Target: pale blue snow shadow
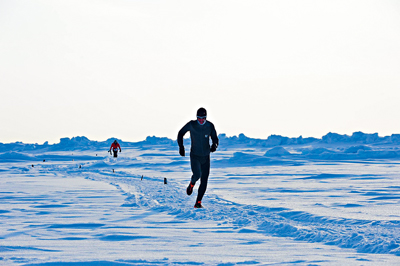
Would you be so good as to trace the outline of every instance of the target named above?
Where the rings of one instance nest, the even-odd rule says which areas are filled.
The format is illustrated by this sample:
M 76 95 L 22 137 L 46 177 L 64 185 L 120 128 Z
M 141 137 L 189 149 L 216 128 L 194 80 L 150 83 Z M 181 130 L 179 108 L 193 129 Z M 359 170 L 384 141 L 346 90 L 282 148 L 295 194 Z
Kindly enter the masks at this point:
M 45 204 L 41 205 L 33 206 L 33 208 L 60 208 L 69 207 L 69 205 L 61 204 Z
M 194 262 L 191 261 L 179 262 L 172 261 L 165 258 L 166 259 L 150 261 L 146 260 L 127 260 L 105 261 L 91 261 L 69 262 L 52 262 L 42 263 L 28 264 L 24 264 L 24 266 L 79 266 L 83 265 L 94 266 L 121 266 L 144 265 L 204 265 L 204 263 Z
M 340 174 L 332 174 L 322 173 L 322 174 L 310 176 L 308 177 L 298 178 L 301 179 L 306 179 L 304 180 L 311 179 L 325 179 L 340 178 L 344 178 L 348 177 L 348 175 Z
M 357 204 L 353 204 L 347 203 L 349 204 L 335 204 L 332 206 L 338 207 L 351 208 L 360 207 L 364 207 L 364 205 Z
M 47 162 L 50 161 L 72 161 L 73 159 L 76 161 L 93 161 L 102 160 L 105 158 L 97 156 L 79 155 L 62 155 L 46 154 L 42 154 L 32 155 L 19 152 L 10 151 L 0 154 L 0 162 L 11 162 L 30 161 L 34 162 L 46 160 Z
M 54 229 L 62 229 L 66 228 L 73 229 L 93 229 L 101 227 L 105 225 L 106 224 L 94 223 L 74 223 L 72 224 L 53 224 L 47 227 L 47 228 Z
M 369 199 L 371 200 L 393 200 L 400 199 L 400 195 L 398 196 L 382 196 Z
M 31 247 L 13 246 L 0 246 L 0 252 L 16 251 L 19 250 L 33 250 L 37 251 L 52 252 L 62 252 L 59 250 L 54 250 L 46 249 Z
M 86 240 L 89 238 L 81 237 L 66 237 L 64 238 L 59 238 L 59 240 L 66 240 L 73 241 L 82 240 Z
M 99 240 L 106 241 L 127 241 L 141 239 L 148 238 L 152 238 L 151 236 L 147 236 L 133 235 L 106 235 L 108 236 L 103 236 L 99 238 Z

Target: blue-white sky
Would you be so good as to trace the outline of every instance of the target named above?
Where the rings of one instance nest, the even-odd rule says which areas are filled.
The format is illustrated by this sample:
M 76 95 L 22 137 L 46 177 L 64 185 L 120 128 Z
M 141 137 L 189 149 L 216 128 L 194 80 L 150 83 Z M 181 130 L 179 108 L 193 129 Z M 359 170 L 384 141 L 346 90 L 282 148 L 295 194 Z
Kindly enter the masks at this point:
M 257 138 L 266 138 L 273 133 L 291 137 L 306 136 L 320 137 L 329 132 L 348 134 L 357 131 L 387 135 L 400 132 L 400 2 L 396 0 L 292 1 L 217 1 L 53 0 L 22 1 L 18 0 L 0 0 L 0 142 L 23 141 L 33 143 L 57 143 L 61 137 L 85 136 L 94 140 L 104 140 L 110 137 L 117 137 L 131 141 L 139 141 L 150 135 L 175 138 L 179 129 L 188 121 L 195 118 L 195 112 L 201 105 L 208 110 L 208 117 L 215 125 L 218 133 L 236 135 L 240 133 Z

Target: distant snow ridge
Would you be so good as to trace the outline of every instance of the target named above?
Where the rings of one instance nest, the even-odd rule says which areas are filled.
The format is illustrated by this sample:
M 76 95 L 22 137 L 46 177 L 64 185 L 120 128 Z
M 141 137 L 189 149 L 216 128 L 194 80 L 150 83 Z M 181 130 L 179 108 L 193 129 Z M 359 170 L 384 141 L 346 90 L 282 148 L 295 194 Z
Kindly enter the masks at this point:
M 304 150 L 302 151 L 302 155 L 320 155 L 324 153 L 334 153 L 334 151 L 324 148 L 315 148 L 317 149 Z
M 1 160 L 14 161 L 35 161 L 39 160 L 39 159 L 33 156 L 21 153 L 10 151 L 2 154 L 0 154 L 0 158 Z
M 165 137 L 159 138 L 160 137 L 151 136 L 147 136 L 145 141 L 146 143 L 151 144 L 158 144 L 156 145 L 165 144 L 171 145 L 175 142 Z
M 269 136 L 266 140 L 264 139 L 257 139 L 246 137 L 243 133 L 238 136 L 227 137 L 226 134 L 221 134 L 218 136 L 220 140 L 220 145 L 237 145 L 244 144 L 252 146 L 257 146 L 272 147 L 282 145 L 293 145 L 306 144 L 320 141 L 319 139 L 310 137 L 311 138 L 304 138 L 301 136 L 297 138 L 291 138 L 278 135 L 273 135 Z
M 395 151 L 387 150 L 373 150 L 366 146 L 353 146 L 342 152 L 324 148 L 307 149 L 303 150 L 301 155 L 307 158 L 313 159 L 328 160 L 349 160 L 370 159 L 387 159 L 398 158 L 400 157 L 400 153 Z
M 264 139 L 259 139 L 247 137 L 243 133 L 236 136 L 228 137 L 225 133 L 218 136 L 220 140 L 220 147 L 227 147 L 236 145 L 266 147 L 273 147 L 285 145 L 306 145 L 310 144 L 315 145 L 338 144 L 400 144 L 400 134 L 392 134 L 391 136 L 379 137 L 377 133 L 369 134 L 361 132 L 355 132 L 350 136 L 330 132 L 320 139 L 311 137 L 305 138 L 301 137 L 293 138 L 277 135 L 271 135 Z M 53 144 L 46 142 L 42 145 L 38 144 L 25 144 L 21 142 L 9 143 L 0 143 L 0 152 L 13 151 L 43 150 L 48 151 L 84 150 L 93 149 L 108 149 L 114 140 L 118 140 L 122 147 L 136 147 L 140 148 L 145 146 L 154 145 L 160 145 L 166 147 L 177 147 L 176 140 L 164 137 L 148 136 L 144 141 L 134 142 L 124 141 L 117 138 L 110 138 L 105 141 L 93 141 L 84 136 L 69 137 L 61 138 L 59 143 Z M 183 143 L 190 146 L 190 138 L 186 138 Z
M 189 198 L 185 193 L 185 189 L 172 184 L 164 185 L 161 178 L 153 178 L 145 177 L 142 182 L 139 176 L 127 179 L 122 173 L 120 177 L 99 174 L 89 177 L 99 180 L 107 181 L 121 188 L 128 194 L 124 206 L 143 208 L 147 208 L 173 215 L 180 221 L 187 219 L 194 220 L 213 220 L 233 224 L 240 231 L 246 231 L 248 227 L 259 228 L 254 232 L 281 237 L 290 237 L 296 240 L 337 246 L 343 248 L 352 248 L 362 253 L 393 254 L 400 256 L 400 221 L 388 221 L 358 220 L 317 216 L 304 212 L 281 208 L 273 208 L 251 205 L 245 205 L 225 200 L 215 195 L 207 195 L 207 199 L 204 201 L 205 209 L 197 210 L 193 208 L 193 197 Z
M 400 134 L 392 134 L 391 136 L 379 137 L 377 133 L 370 134 L 361 132 L 354 132 L 351 136 L 338 134 L 339 133 L 332 133 L 330 132 L 324 136 L 320 139 L 311 137 L 307 138 L 304 138 L 301 136 L 297 138 L 291 138 L 283 136 L 277 135 L 271 135 L 266 139 L 258 139 L 250 138 L 241 133 L 237 136 L 227 137 L 226 134 L 219 134 L 221 145 L 237 145 L 244 144 L 252 146 L 258 146 L 271 147 L 283 145 L 294 145 L 315 144 L 319 143 L 324 144 L 348 144 L 352 143 L 363 144 L 371 144 L 375 143 L 386 144 L 400 144 Z
M 375 143 L 381 141 L 389 141 L 389 138 L 380 138 L 377 133 L 372 134 L 368 134 L 361 132 L 355 132 L 350 136 L 346 135 L 342 135 L 335 133 L 329 133 L 326 135 L 322 137 L 322 141 L 326 143 L 336 143 L 345 142 L 364 143 Z
M 267 151 L 264 155 L 265 156 L 281 156 L 290 155 L 290 152 L 289 152 L 285 149 L 282 147 L 276 147 L 274 148 L 273 148 Z
M 219 167 L 242 166 L 250 166 L 283 165 L 301 165 L 303 159 L 328 160 L 334 160 L 338 161 L 345 160 L 381 159 L 395 159 L 400 158 L 400 152 L 391 150 L 369 150 L 369 147 L 353 146 L 344 151 L 328 149 L 320 147 L 319 148 L 301 149 L 301 154 L 294 154 L 290 153 L 285 149 L 281 147 L 276 147 L 266 152 L 263 156 L 249 153 L 240 152 L 236 152 L 228 159 L 215 160 L 213 164 Z
M 348 148 L 343 152 L 348 153 L 358 153 L 360 151 L 366 151 L 373 150 L 369 147 L 364 145 L 360 145 L 358 146 L 352 146 Z

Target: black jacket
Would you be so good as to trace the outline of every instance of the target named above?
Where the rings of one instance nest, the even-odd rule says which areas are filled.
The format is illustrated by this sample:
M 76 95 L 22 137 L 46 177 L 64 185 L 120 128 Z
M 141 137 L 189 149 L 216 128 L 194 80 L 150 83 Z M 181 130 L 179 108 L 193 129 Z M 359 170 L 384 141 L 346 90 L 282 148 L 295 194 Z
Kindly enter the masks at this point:
M 212 140 L 212 143 L 218 146 L 219 141 L 217 135 L 214 125 L 210 121 L 206 121 L 204 125 L 200 125 L 197 120 L 193 120 L 189 122 L 179 131 L 177 140 L 179 147 L 183 147 L 183 136 L 190 130 L 191 144 L 191 154 L 199 156 L 208 156 L 210 153 L 210 146 L 209 142 L 210 136 Z

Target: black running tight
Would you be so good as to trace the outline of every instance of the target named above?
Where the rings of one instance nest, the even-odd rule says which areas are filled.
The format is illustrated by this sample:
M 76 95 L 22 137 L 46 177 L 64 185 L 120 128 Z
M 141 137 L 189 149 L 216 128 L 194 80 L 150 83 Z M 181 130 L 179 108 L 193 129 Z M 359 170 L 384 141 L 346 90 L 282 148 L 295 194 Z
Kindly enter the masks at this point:
M 193 173 L 191 180 L 192 184 L 195 184 L 200 178 L 200 185 L 198 190 L 198 194 L 196 202 L 201 201 L 205 193 L 207 186 L 209 173 L 210 171 L 210 156 L 202 156 L 192 155 L 191 153 L 190 157 L 192 173 Z

